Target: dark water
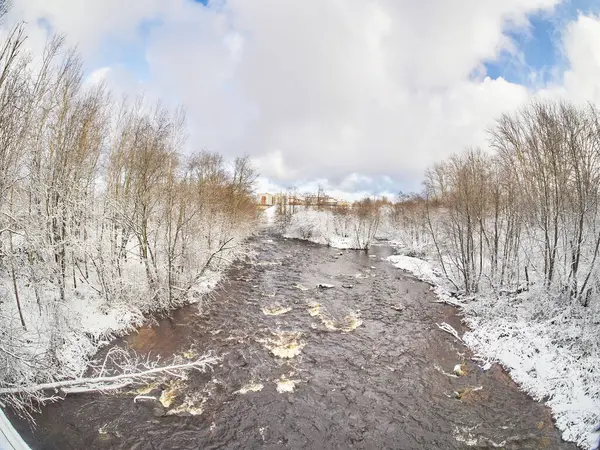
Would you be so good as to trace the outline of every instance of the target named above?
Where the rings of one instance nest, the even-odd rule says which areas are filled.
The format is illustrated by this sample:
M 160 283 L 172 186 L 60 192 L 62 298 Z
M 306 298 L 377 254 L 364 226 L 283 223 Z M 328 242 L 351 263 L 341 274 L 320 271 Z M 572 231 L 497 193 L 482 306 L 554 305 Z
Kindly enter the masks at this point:
M 257 254 L 253 261 L 237 262 L 232 269 L 227 280 L 201 314 L 196 306 L 184 307 L 152 328 L 144 328 L 120 341 L 143 353 L 151 352 L 167 358 L 174 353 L 213 351 L 224 359 L 211 373 L 193 373 L 179 385 L 170 410 L 180 414 L 156 417 L 151 406 L 133 402 L 134 394 L 72 396 L 44 409 L 35 432 L 18 423 L 33 449 L 214 449 L 218 448 L 421 449 L 503 448 L 512 449 L 575 449 L 574 445 L 563 443 L 551 420 L 549 410 L 521 393 L 497 365 L 485 373 L 469 361 L 469 352 L 446 333 L 439 331 L 435 324 L 445 321 L 462 330 L 454 308 L 436 303 L 428 285 L 412 279 L 379 259 L 391 253 L 388 247 L 376 247 L 370 252 L 344 251 L 263 235 L 254 242 Z M 291 359 L 275 357 L 267 347 L 274 348 L 279 336 L 283 350 L 300 353 Z M 467 363 L 467 374 L 456 379 L 445 374 L 461 361 Z M 281 315 L 266 315 L 262 309 L 279 307 L 291 309 Z M 263 385 L 262 390 L 239 393 L 240 388 Z M 482 387 L 457 399 L 453 392 Z M 318 283 L 333 283 L 333 289 L 316 289 Z M 278 388 L 293 388 L 293 392 L 278 392 Z M 167 382 L 155 391 L 170 389 Z

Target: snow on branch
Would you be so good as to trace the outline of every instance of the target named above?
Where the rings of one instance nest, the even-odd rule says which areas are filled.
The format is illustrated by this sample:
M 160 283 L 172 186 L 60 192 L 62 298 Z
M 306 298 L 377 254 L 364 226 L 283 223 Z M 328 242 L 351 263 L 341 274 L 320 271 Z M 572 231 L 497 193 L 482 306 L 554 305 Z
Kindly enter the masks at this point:
M 209 356 L 205 356 L 195 361 L 187 363 L 164 366 L 138 372 L 117 375 L 113 376 L 84 378 L 47 383 L 28 386 L 9 388 L 0 388 L 0 395 L 7 395 L 25 392 L 29 393 L 46 390 L 59 389 L 66 393 L 99 391 L 124 387 L 138 381 L 146 380 L 162 373 L 176 374 L 181 371 L 195 369 L 203 371 L 208 367 L 218 362 L 221 358 Z
M 458 334 L 458 333 L 452 326 L 445 322 L 441 323 L 443 324 L 436 323 L 437 327 L 441 330 L 446 332 L 450 334 L 460 341 L 462 343 L 464 343 L 462 339 Z
M 159 360 L 141 359 L 134 353 L 130 353 L 120 347 L 113 347 L 105 356 L 101 365 L 97 366 L 89 366 L 96 371 L 93 376 L 35 384 L 0 386 L 0 404 L 9 405 L 24 416 L 30 418 L 29 410 L 45 403 L 59 400 L 66 395 L 90 392 L 102 392 L 124 388 L 133 384 L 141 384 L 162 375 L 184 378 L 186 373 L 191 370 L 205 371 L 221 361 L 221 357 L 207 353 L 194 360 L 181 362 L 177 357 L 172 363 L 161 366 L 157 365 Z

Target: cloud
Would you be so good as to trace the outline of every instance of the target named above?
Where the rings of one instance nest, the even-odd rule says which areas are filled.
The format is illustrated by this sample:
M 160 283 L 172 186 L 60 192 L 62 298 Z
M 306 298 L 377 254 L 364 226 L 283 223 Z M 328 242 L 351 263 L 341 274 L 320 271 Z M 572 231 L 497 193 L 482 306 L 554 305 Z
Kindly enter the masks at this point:
M 327 178 L 339 184 L 348 173 L 359 172 L 372 177 L 388 175 L 416 181 L 428 164 L 469 144 L 481 143 L 482 130 L 499 112 L 519 104 L 527 98 L 527 89 L 501 80 L 471 79 L 471 73 L 485 61 L 510 48 L 510 42 L 503 32 L 507 26 L 525 26 L 527 14 L 542 8 L 553 8 L 555 1 L 507 2 L 498 7 L 494 1 L 481 8 L 481 2 L 464 2 L 450 6 L 445 1 L 401 4 L 397 2 L 326 1 L 311 5 L 302 2 L 232 1 L 217 12 L 200 7 L 195 19 L 156 29 L 150 49 L 152 69 L 177 97 L 191 99 L 188 109 L 200 136 L 209 147 L 230 154 L 246 151 L 255 156 L 263 174 L 284 183 L 307 178 Z
M 10 16 L 23 20 L 35 26 L 65 34 L 69 43 L 77 46 L 85 53 L 89 54 L 98 51 L 102 43 L 107 37 L 114 36 L 122 40 L 129 40 L 137 38 L 138 26 L 145 21 L 159 18 L 164 11 L 161 0 L 105 0 L 101 1 L 79 0 L 13 0 Z
M 14 0 L 16 11 L 38 26 L 40 18 L 69 35 L 70 43 L 78 43 L 87 59 L 111 51 L 102 46 L 109 42 L 136 43 L 145 60 L 144 84 L 132 82 L 122 62 L 104 74 L 106 82 L 125 92 L 148 88 L 170 101 L 183 103 L 188 111 L 190 149 L 209 148 L 229 156 L 251 154 L 264 177 L 281 186 L 313 184 L 324 179 L 330 188 L 344 191 L 417 189 L 425 167 L 469 145 L 486 145 L 485 130 L 500 113 L 518 107 L 536 93 L 530 88 L 498 78 L 486 77 L 485 63 L 510 54 L 523 58 L 510 36 L 517 30 L 528 32 L 530 14 L 552 14 L 560 0 L 465 0 L 450 2 L 443 0 L 402 1 L 390 0 L 325 0 L 318 2 L 247 0 L 212 2 L 207 6 L 188 0 L 146 0 L 91 2 L 76 0 Z M 599 18 L 582 15 L 567 25 L 562 36 L 568 66 L 562 76 L 545 89 L 546 93 L 599 100 L 600 58 L 596 44 L 600 36 Z
M 600 104 L 600 49 L 597 45 L 600 41 L 600 16 L 586 16 L 580 14 L 576 21 L 570 23 L 566 28 L 564 35 L 564 51 L 568 59 L 570 67 L 564 74 L 564 89 L 569 96 L 579 101 L 592 101 Z

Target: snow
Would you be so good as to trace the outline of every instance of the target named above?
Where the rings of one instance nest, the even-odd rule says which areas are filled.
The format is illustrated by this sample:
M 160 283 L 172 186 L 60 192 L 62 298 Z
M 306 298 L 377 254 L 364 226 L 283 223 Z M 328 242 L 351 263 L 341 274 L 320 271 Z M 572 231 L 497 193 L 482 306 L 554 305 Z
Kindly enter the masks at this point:
M 79 377 L 85 372 L 96 352 L 115 337 L 129 332 L 142 325 L 153 312 L 167 308 L 176 308 L 188 303 L 201 302 L 210 291 L 215 288 L 230 263 L 246 252 L 243 240 L 248 234 L 249 230 L 237 230 L 232 246 L 195 282 L 188 295 L 168 304 L 154 300 L 146 280 L 145 268 L 133 251 L 123 266 L 123 277 L 109 281 L 114 284 L 113 295 L 108 298 L 98 292 L 99 280 L 91 270 L 88 282 L 78 277 L 77 288 L 71 283 L 65 287 L 65 299 L 61 301 L 56 284 L 49 280 L 40 282 L 40 305 L 26 275 L 17 271 L 17 283 L 21 305 L 27 329 L 22 329 L 10 278 L 0 276 L 0 298 L 6 301 L 0 301 L 0 327 L 6 332 L 0 345 L 0 380 L 16 380 L 25 385 Z M 197 252 L 198 262 L 207 258 L 207 251 Z
M 436 285 L 441 284 L 441 275 L 435 270 L 431 264 L 418 258 L 404 255 L 394 255 L 387 258 L 395 267 L 409 272 L 419 279 L 428 283 Z
M 455 296 L 456 287 L 444 276 L 436 259 L 437 255 L 426 231 L 417 223 L 399 226 L 387 211 L 383 215 L 376 238 L 385 239 L 402 254 L 390 256 L 386 259 L 396 267 L 429 284 L 439 300 L 459 307 L 470 330 L 461 338 L 474 351 L 474 359 L 482 362 L 482 367 L 488 369 L 493 361 L 501 364 L 523 391 L 550 407 L 557 426 L 565 440 L 573 442 L 586 449 L 596 448 L 600 435 L 595 431 L 600 423 L 600 349 L 598 341 L 600 334 L 600 308 L 597 304 L 586 308 L 568 301 L 562 295 L 534 289 L 517 295 L 497 297 L 488 285 L 475 298 Z M 313 242 L 339 248 L 361 248 L 352 235 L 352 221 L 344 223 L 328 211 L 304 210 L 293 216 L 284 230 L 284 236 Z M 320 314 L 320 305 L 314 304 L 312 315 Z
M 600 375 L 598 371 L 600 360 L 597 350 L 597 343 L 593 342 L 597 335 L 597 326 L 593 324 L 588 316 L 574 312 L 561 318 L 554 314 L 535 320 L 532 316 L 539 313 L 532 310 L 532 303 L 525 298 L 513 300 L 512 304 L 497 304 L 493 298 L 483 297 L 463 307 L 467 314 L 466 323 L 474 330 L 464 335 L 464 340 L 479 356 L 499 361 L 522 389 L 538 400 L 546 399 L 546 403 L 552 410 L 557 426 L 563 433 L 563 439 L 577 443 L 585 448 L 593 448 L 599 438 L 592 431 L 600 421 L 600 403 L 599 399 Z M 548 311 L 557 311 L 565 306 L 558 303 L 554 305 L 546 304 Z M 596 348 L 596 352 L 587 350 Z
M 275 221 L 277 213 L 278 205 L 274 205 L 264 210 L 264 216 L 268 225 L 271 225 L 275 223 Z
M 538 302 L 529 301 L 525 294 L 516 298 L 499 300 L 492 295 L 479 295 L 476 300 L 452 298 L 447 289 L 447 282 L 435 267 L 435 263 L 403 255 L 395 255 L 387 258 L 393 265 L 412 274 L 418 279 L 432 284 L 439 300 L 460 306 L 470 330 L 461 338 L 475 352 L 475 356 L 485 361 L 496 361 L 502 365 L 521 389 L 539 401 L 544 401 L 551 408 L 557 428 L 561 430 L 563 439 L 575 442 L 583 448 L 594 449 L 598 442 L 598 434 L 593 431 L 600 421 L 600 403 L 599 399 L 600 383 L 600 356 L 597 350 L 598 325 L 593 315 L 574 305 L 568 308 L 558 299 L 548 298 L 544 306 L 545 312 L 542 318 Z M 540 293 L 530 293 L 526 295 L 547 295 Z M 595 348 L 597 352 L 588 352 L 589 348 Z
M 358 219 L 351 215 L 338 215 L 329 210 L 320 210 L 309 208 L 298 211 L 294 214 L 284 228 L 283 236 L 287 238 L 299 239 L 340 249 L 363 249 L 369 246 L 372 237 L 367 230 L 358 223 Z

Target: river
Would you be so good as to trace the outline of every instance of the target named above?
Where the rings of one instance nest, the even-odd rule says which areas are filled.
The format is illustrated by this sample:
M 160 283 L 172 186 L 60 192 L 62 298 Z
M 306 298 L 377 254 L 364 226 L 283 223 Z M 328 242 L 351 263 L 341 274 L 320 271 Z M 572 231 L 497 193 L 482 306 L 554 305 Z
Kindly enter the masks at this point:
M 465 448 L 548 449 L 576 449 L 574 445 L 562 442 L 548 408 L 523 394 L 497 364 L 485 372 L 469 360 L 470 352 L 453 337 L 437 328 L 436 323 L 447 322 L 461 333 L 465 331 L 454 307 L 437 303 L 428 285 L 411 278 L 382 259 L 393 251 L 387 246 L 374 246 L 369 252 L 334 249 L 263 233 L 252 241 L 248 257 L 235 263 L 222 284 L 202 309 L 195 304 L 174 311 L 170 317 L 116 341 L 113 345 L 127 345 L 138 352 L 168 358 L 175 354 L 213 352 L 224 359 L 208 373 L 193 372 L 186 380 L 168 381 L 148 389 L 148 395 L 163 395 L 170 407 L 154 407 L 133 400 L 135 393 L 74 395 L 44 408 L 34 430 L 22 423 L 15 423 L 33 449 L 202 449 L 279 448 L 339 449 L 461 449 Z M 463 376 L 452 376 L 455 364 L 466 363 Z M 334 287 L 316 287 L 320 282 Z

